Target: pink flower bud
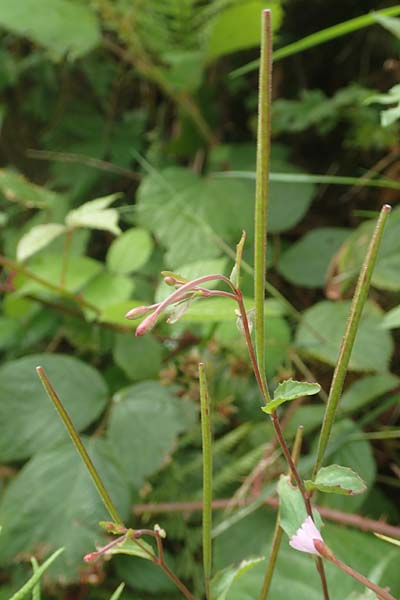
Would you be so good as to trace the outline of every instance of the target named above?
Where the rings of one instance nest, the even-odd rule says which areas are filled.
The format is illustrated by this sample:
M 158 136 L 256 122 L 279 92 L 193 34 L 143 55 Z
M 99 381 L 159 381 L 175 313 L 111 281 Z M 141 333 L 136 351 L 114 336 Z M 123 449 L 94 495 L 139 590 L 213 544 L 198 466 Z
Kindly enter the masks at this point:
M 157 321 L 158 315 L 156 312 L 154 312 L 144 319 L 136 329 L 135 335 L 140 336 L 144 335 L 150 331 L 155 325 Z
M 141 317 L 147 314 L 153 310 L 153 306 L 140 306 L 134 308 L 130 310 L 125 314 L 125 318 L 130 319 L 136 319 Z
M 99 553 L 97 552 L 94 552 L 86 554 L 83 558 L 85 562 L 91 562 L 97 559 L 99 555 Z
M 309 553 L 309 554 L 320 555 L 320 553 L 315 546 L 314 541 L 318 541 L 323 543 L 323 539 L 319 531 L 310 516 L 308 516 L 300 527 L 292 537 L 289 542 L 289 545 L 293 548 L 299 551 Z

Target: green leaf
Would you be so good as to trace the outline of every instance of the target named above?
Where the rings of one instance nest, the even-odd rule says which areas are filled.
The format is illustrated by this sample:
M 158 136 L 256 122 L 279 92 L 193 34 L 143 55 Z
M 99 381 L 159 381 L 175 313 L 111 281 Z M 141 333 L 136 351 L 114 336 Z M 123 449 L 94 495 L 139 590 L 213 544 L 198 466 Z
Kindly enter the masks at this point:
M 63 55 L 68 54 L 70 58 L 74 59 L 84 55 L 100 43 L 100 29 L 94 13 L 88 7 L 81 3 L 68 0 L 15 0 L 11 3 L 7 0 L 0 0 L 0 25 L 13 33 L 26 37 L 49 50 L 55 58 L 61 59 Z
M 41 566 L 37 568 L 32 576 L 21 589 L 10 598 L 10 600 L 22 600 L 27 597 L 30 593 L 35 587 L 40 580 L 42 576 L 45 572 L 58 557 L 58 556 L 64 552 L 64 548 L 60 548 L 51 555 Z
M 274 392 L 273 399 L 266 405 L 261 408 L 266 414 L 272 414 L 277 408 L 277 407 L 286 402 L 306 396 L 317 394 L 321 389 L 320 385 L 316 383 L 301 382 L 290 379 L 279 383 Z
M 400 327 L 400 305 L 388 311 L 385 315 L 382 321 L 382 328 L 385 329 L 395 329 Z
M 43 366 L 66 407 L 78 431 L 82 431 L 98 417 L 104 409 L 107 399 L 107 387 L 100 373 L 92 367 L 73 357 L 62 355 L 38 354 L 6 363 L 0 369 L 0 460 L 7 462 L 26 458 L 45 447 L 59 442 L 65 439 L 66 435 L 64 428 L 47 397 L 39 380 L 35 375 L 35 367 L 39 365 Z
M 113 404 L 107 435 L 126 477 L 134 487 L 139 488 L 147 477 L 159 469 L 173 450 L 177 435 L 192 426 L 195 415 L 195 409 L 193 404 L 175 397 L 165 388 L 155 382 L 145 382 L 125 388 L 114 395 Z
M 350 307 L 350 301 L 340 301 L 336 302 L 322 301 L 305 310 L 296 334 L 296 345 L 302 353 L 332 365 L 336 363 Z M 380 327 L 381 321 L 381 311 L 373 304 L 367 301 L 356 338 L 349 365 L 349 369 L 355 371 L 387 371 L 393 350 L 393 342 L 390 335 Z
M 188 321 L 197 323 L 216 322 L 235 322 L 237 318 L 235 311 L 237 304 L 233 299 L 227 298 L 218 298 L 200 299 L 193 303 L 182 318 L 182 321 Z M 276 317 L 282 315 L 282 306 L 274 300 L 267 300 L 265 303 L 265 314 L 269 317 Z M 245 298 L 244 300 L 247 310 L 251 310 L 254 306 L 254 300 L 251 298 Z
M 58 203 L 64 197 L 46 188 L 36 185 L 30 182 L 23 176 L 8 169 L 0 169 L 0 191 L 9 201 L 18 203 L 28 208 L 46 208 Z M 1 5 L 7 0 L 0 0 L 0 25 L 1 23 Z
M 106 257 L 106 261 L 108 268 L 116 273 L 123 274 L 128 274 L 139 270 L 148 260 L 152 252 L 154 245 L 151 237 L 147 230 L 136 228 L 131 228 L 114 240 L 110 246 Z
M 369 375 L 351 384 L 344 393 L 340 401 L 340 410 L 346 413 L 351 413 L 367 406 L 372 402 L 383 395 L 397 388 L 399 384 L 399 378 L 391 373 L 385 373 L 377 375 Z
M 98 230 L 106 230 L 118 236 L 121 232 L 118 226 L 119 215 L 117 210 L 107 207 L 120 197 L 120 193 L 116 193 L 84 203 L 78 208 L 69 212 L 65 220 L 68 227 L 85 227 Z
M 130 310 L 136 307 L 143 306 L 143 300 L 133 300 L 127 300 L 110 305 L 103 309 L 99 317 L 98 317 L 101 322 L 112 323 L 114 324 L 127 326 L 132 325 L 132 332 L 138 323 L 138 321 L 130 321 L 125 318 L 125 314 Z
M 362 439 L 362 431 L 354 422 L 349 419 L 343 419 L 334 425 L 327 453 L 330 462 L 348 467 L 360 475 L 368 489 L 372 489 L 375 481 L 376 473 L 376 465 L 370 442 L 366 439 Z M 357 512 L 369 496 L 367 495 L 356 495 L 351 497 L 334 494 L 327 494 L 320 497 L 319 501 L 321 505 L 326 505 L 335 509 L 350 512 Z
M 334 464 L 327 467 L 323 467 L 319 470 L 315 479 L 305 481 L 305 486 L 308 491 L 317 490 L 327 493 L 333 493 L 345 495 L 354 495 L 364 493 L 367 489 L 364 481 L 350 468 Z
M 211 582 L 211 600 L 227 600 L 229 592 L 233 584 L 249 570 L 260 563 L 264 562 L 264 558 L 253 558 L 255 559 L 244 560 L 237 566 L 231 566 L 216 574 Z
M 213 60 L 221 56 L 260 45 L 261 36 L 260 33 L 260 14 L 263 8 L 272 8 L 272 24 L 273 30 L 279 28 L 282 18 L 281 0 L 271 0 L 268 2 L 261 0 L 242 0 L 240 3 L 229 5 L 217 16 L 212 27 L 211 35 L 208 42 L 208 59 Z
M 67 582 L 79 581 L 79 570 L 83 565 L 83 556 L 105 542 L 104 534 L 98 526 L 98 522 L 107 516 L 107 511 L 95 488 L 86 468 L 69 439 L 68 442 L 51 449 L 45 450 L 35 455 L 12 481 L 4 493 L 0 507 L 0 519 L 4 526 L 0 551 L 0 564 L 5 565 L 18 553 L 34 552 L 40 545 L 50 549 L 63 544 L 66 552 L 52 569 L 51 574 L 53 580 Z M 111 493 L 114 502 L 123 519 L 128 517 L 130 509 L 130 494 L 126 484 L 105 441 L 98 439 L 90 441 L 83 440 L 96 467 L 106 487 Z
M 120 555 L 115 557 L 113 560 L 114 567 L 118 576 L 126 582 L 126 584 L 136 591 L 145 592 L 149 594 L 154 594 L 159 598 L 162 593 L 168 592 L 173 594 L 176 590 L 174 583 L 170 580 L 162 569 L 151 561 L 147 561 L 132 559 L 132 557 Z M 165 560 L 168 566 L 175 572 L 175 563 L 174 558 L 168 551 L 164 551 Z
M 137 381 L 147 379 L 154 379 L 158 378 L 161 368 L 162 352 L 162 345 L 154 338 L 150 336 L 145 336 L 138 338 L 133 335 L 121 334 L 115 335 L 115 341 L 113 349 L 113 357 L 115 362 L 125 373 L 130 380 Z
M 400 39 L 400 19 L 398 18 L 388 16 L 377 13 L 373 13 L 373 17 L 375 21 L 381 25 L 389 31 L 399 39 Z
M 47 223 L 49 224 L 39 225 L 34 227 L 20 239 L 17 248 L 17 258 L 19 261 L 23 261 L 45 247 L 51 242 L 65 232 L 66 230 L 65 226 L 57 223 Z
M 95 259 L 84 256 L 70 256 L 68 260 L 68 266 L 64 286 L 67 291 L 72 292 L 78 292 L 93 278 L 102 271 L 102 264 Z M 53 285 L 60 284 L 63 269 L 62 262 L 62 256 L 55 254 L 40 254 L 39 256 L 35 256 L 29 264 L 29 271 Z M 17 282 L 17 292 L 22 295 L 37 295 L 47 297 L 58 296 L 57 291 L 50 289 L 25 275 L 21 275 Z
M 81 293 L 85 300 L 102 310 L 117 303 L 127 300 L 132 294 L 134 287 L 134 283 L 132 279 L 123 275 L 114 274 L 105 271 L 95 276 L 83 289 Z
M 23 333 L 23 329 L 20 323 L 16 319 L 5 316 L 0 316 L 0 349 L 3 350 L 11 347 L 17 344 L 19 339 Z
M 307 516 L 307 512 L 304 504 L 304 500 L 298 488 L 291 484 L 289 476 L 281 475 L 277 488 L 280 501 L 280 514 L 279 512 L 280 525 L 290 539 L 302 525 Z M 313 509 L 313 515 L 317 528 L 320 529 L 322 525 L 322 522 L 318 512 Z
M 147 553 L 150 552 L 154 553 L 152 548 L 145 540 L 141 539 L 140 541 L 140 545 L 131 539 L 126 539 L 121 543 L 114 546 L 107 552 L 107 555 L 119 555 L 119 554 L 142 558 L 147 560 L 151 560 L 151 556 Z
M 325 283 L 327 271 L 330 263 L 336 253 L 349 234 L 349 230 L 343 228 L 333 227 L 316 228 L 309 232 L 305 235 L 297 242 L 291 245 L 287 251 L 282 254 L 278 267 L 279 272 L 291 283 L 306 287 L 323 287 Z

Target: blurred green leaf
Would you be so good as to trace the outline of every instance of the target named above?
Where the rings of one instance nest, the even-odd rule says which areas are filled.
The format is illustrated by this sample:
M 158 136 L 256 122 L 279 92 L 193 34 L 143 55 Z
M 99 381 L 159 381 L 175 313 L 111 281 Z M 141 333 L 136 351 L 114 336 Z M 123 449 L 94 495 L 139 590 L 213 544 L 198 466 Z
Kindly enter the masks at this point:
M 9 169 L 0 169 L 0 190 L 7 200 L 21 204 L 28 208 L 45 208 L 57 203 L 62 197 L 62 196 L 44 187 L 34 184 L 27 180 L 24 176 Z M 0 0 L 0 2 L 5 2 L 5 0 Z M 1 3 L 0 8 L 1 11 Z
M 395 329 L 399 327 L 400 327 L 400 306 L 398 306 L 388 311 L 384 316 L 382 322 L 382 328 L 385 329 Z
M 350 307 L 350 301 L 333 302 L 329 301 L 323 301 L 315 304 L 304 311 L 300 324 L 296 333 L 296 343 L 298 348 L 302 353 L 332 365 L 336 363 Z M 381 319 L 380 309 L 370 302 L 366 304 L 357 334 L 348 369 L 355 371 L 387 371 L 393 350 L 393 342 L 389 334 L 380 327 Z
M 130 380 L 137 381 L 147 379 L 156 379 L 159 375 L 161 369 L 162 349 L 162 345 L 154 338 L 150 336 L 145 336 L 138 338 L 131 334 L 116 334 L 113 350 L 113 357 L 115 362 L 125 373 Z
M 82 56 L 97 46 L 100 42 L 100 28 L 94 13 L 86 6 L 79 2 L 67 0 L 15 0 L 11 3 L 7 0 L 0 0 L 0 25 L 14 33 L 26 37 L 49 50 L 56 59 L 60 59 L 66 54 L 72 59 Z
M 333 464 L 326 467 L 322 467 L 318 472 L 314 480 L 307 480 L 304 482 L 305 486 L 308 491 L 317 490 L 327 493 L 333 493 L 345 495 L 351 495 L 360 494 L 366 491 L 366 486 L 364 481 L 352 469 Z
M 147 477 L 159 469 L 165 462 L 173 451 L 177 435 L 191 427 L 194 422 L 196 411 L 193 404 L 180 398 L 176 398 L 170 391 L 156 382 L 143 382 L 123 389 L 114 395 L 107 436 L 124 472 L 126 478 L 135 488 L 139 488 Z
M 106 264 L 110 270 L 120 274 L 128 274 L 139 270 L 148 260 L 153 249 L 153 242 L 151 237 L 146 229 L 132 228 L 122 234 L 112 242 L 107 253 L 106 260 Z
M 78 569 L 83 567 L 83 555 L 95 549 L 97 543 L 104 544 L 104 535 L 98 526 L 98 522 L 106 517 L 107 512 L 84 465 L 69 441 L 54 448 L 42 451 L 31 459 L 7 488 L 0 505 L 0 518 L 4 526 L 0 551 L 0 563 L 5 566 L 17 554 L 23 552 L 34 552 L 40 544 L 50 549 L 57 547 L 62 543 L 66 549 L 63 557 L 52 567 L 51 574 L 52 580 L 68 582 L 79 581 Z M 130 494 L 106 442 L 97 439 L 91 441 L 83 440 L 89 453 L 123 518 L 128 518 L 130 506 Z
M 19 261 L 23 261 L 45 247 L 56 238 L 63 234 L 66 230 L 65 226 L 57 223 L 49 223 L 47 224 L 39 225 L 32 228 L 20 239 L 17 248 L 17 258 Z
M 103 310 L 110 306 L 117 304 L 115 303 L 123 302 L 130 297 L 134 289 L 134 281 L 130 278 L 123 275 L 115 274 L 105 271 L 98 274 L 93 278 L 89 282 L 82 290 L 82 295 L 86 301 L 96 306 L 99 310 Z
M 42 385 L 35 375 L 35 366 L 42 365 L 58 392 L 78 431 L 82 431 L 98 417 L 104 409 L 107 398 L 107 388 L 103 379 L 99 372 L 89 365 L 73 357 L 62 355 L 38 354 L 6 363 L 0 369 L 0 457 L 3 462 L 25 459 L 41 449 L 60 442 L 65 439 L 66 433 L 43 389 Z
M 351 384 L 344 392 L 340 401 L 339 409 L 344 412 L 350 413 L 365 407 L 381 396 L 397 388 L 400 380 L 397 376 L 391 373 L 386 373 L 377 375 L 368 375 Z
M 280 508 L 279 519 L 280 525 L 290 539 L 302 525 L 307 516 L 307 512 L 304 504 L 304 500 L 298 488 L 293 486 L 290 481 L 290 477 L 282 475 L 279 480 L 278 485 L 278 493 L 280 500 Z M 322 522 L 318 513 L 314 508 L 313 515 L 317 528 L 321 529 Z
M 311 230 L 298 241 L 291 245 L 282 255 L 279 261 L 278 268 L 279 272 L 292 284 L 308 287 L 324 287 L 327 272 L 330 262 L 351 231 L 343 228 L 325 227 Z
M 117 235 L 121 233 L 118 223 L 119 217 L 118 211 L 107 207 L 120 197 L 120 193 L 115 193 L 85 203 L 73 210 L 69 212 L 66 218 L 66 223 L 68 227 L 87 227 L 92 229 L 105 230 Z
M 211 582 L 211 596 L 212 600 L 227 600 L 229 591 L 234 583 L 250 569 L 262 562 L 264 562 L 264 558 L 253 558 L 255 559 L 244 560 L 237 566 L 232 566 L 227 568 L 222 571 L 216 573 L 216 574 Z

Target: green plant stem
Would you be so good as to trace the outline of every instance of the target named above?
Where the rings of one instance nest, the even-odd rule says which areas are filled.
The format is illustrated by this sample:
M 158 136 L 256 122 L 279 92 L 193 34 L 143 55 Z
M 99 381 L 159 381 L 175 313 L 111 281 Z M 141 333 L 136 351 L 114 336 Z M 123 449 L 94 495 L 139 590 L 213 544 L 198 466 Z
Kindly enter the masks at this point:
M 350 314 L 342 342 L 337 363 L 334 372 L 319 439 L 317 454 L 313 475 L 315 477 L 322 465 L 324 456 L 328 443 L 335 418 L 337 407 L 341 396 L 348 365 L 365 303 L 368 295 L 372 274 L 383 233 L 384 228 L 391 209 L 390 205 L 383 205 L 360 272 L 350 310 Z
M 199 363 L 200 402 L 201 410 L 202 443 L 203 465 L 203 517 L 202 524 L 203 546 L 203 562 L 206 596 L 207 600 L 211 599 L 210 585 L 212 570 L 212 470 L 212 438 L 210 402 L 205 367 L 204 363 Z
M 376 24 L 374 13 L 369 13 L 343 22 L 319 31 L 281 48 L 275 51 L 273 55 L 273 60 L 277 61 L 290 56 L 348 34 L 366 27 Z M 258 68 L 260 61 L 257 59 L 237 69 L 230 74 L 231 78 L 243 75 Z M 400 14 L 400 5 L 396 5 L 382 10 L 375 11 L 375 15 L 388 16 L 395 16 Z
M 273 576 L 281 543 L 283 532 L 280 523 L 279 511 L 278 511 L 275 525 L 269 558 L 262 586 L 259 597 L 259 600 L 266 600 L 269 592 Z M 301 426 L 297 429 L 291 456 L 296 467 L 300 454 L 304 428 Z M 291 471 L 289 469 L 289 475 L 291 475 Z
M 36 570 L 31 578 L 24 584 L 22 588 L 15 593 L 9 600 L 24 600 L 27 596 L 35 587 L 44 573 L 50 566 L 58 557 L 58 556 L 64 552 L 64 548 L 61 548 L 56 551 Z
M 265 397 L 268 393 L 265 371 L 265 320 L 264 311 L 265 293 L 267 220 L 270 160 L 270 124 L 271 102 L 272 58 L 272 41 L 271 14 L 270 10 L 264 10 L 262 14 L 261 49 L 261 58 L 259 74 L 259 95 L 258 118 L 257 147 L 256 182 L 255 213 L 254 271 L 255 319 L 255 342 L 257 362 Z
M 319 540 L 315 540 L 314 544 L 316 548 L 322 556 L 334 564 L 347 574 L 354 578 L 357 581 L 374 592 L 380 600 L 396 600 L 393 596 L 384 589 L 374 583 L 364 576 L 336 558 L 327 546 Z
M 73 423 L 56 392 L 52 386 L 42 367 L 38 366 L 36 370 L 46 392 L 51 400 L 66 428 L 95 485 L 111 517 L 115 523 L 124 524 L 110 497 L 100 476 L 87 452 Z

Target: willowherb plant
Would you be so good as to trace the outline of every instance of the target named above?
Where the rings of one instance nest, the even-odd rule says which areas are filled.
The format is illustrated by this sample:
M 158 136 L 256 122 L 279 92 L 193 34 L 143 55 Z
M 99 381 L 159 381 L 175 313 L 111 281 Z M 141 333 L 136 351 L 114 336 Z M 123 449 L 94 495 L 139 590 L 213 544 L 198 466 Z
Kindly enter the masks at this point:
M 260 72 L 258 141 L 256 183 L 254 268 L 255 317 L 253 327 L 252 316 L 246 308 L 240 286 L 240 274 L 245 232 L 237 246 L 235 263 L 230 278 L 220 274 L 211 274 L 188 281 L 178 274 L 169 271 L 163 272 L 164 282 L 174 289 L 164 301 L 152 305 L 136 307 L 125 314 L 128 319 L 144 318 L 136 329 L 136 336 L 145 335 L 154 327 L 161 316 L 168 313 L 168 322 L 173 323 L 178 320 L 193 301 L 216 297 L 229 298 L 237 304 L 238 326 L 244 337 L 263 404 L 262 409 L 271 419 L 279 445 L 288 465 L 288 474 L 281 477 L 278 487 L 280 508 L 259 599 L 266 600 L 269 592 L 283 531 L 289 536 L 291 546 L 296 550 L 314 555 L 325 600 L 329 600 L 330 594 L 324 568 L 324 560 L 331 562 L 372 591 L 381 599 L 395 600 L 391 594 L 345 564 L 335 556 L 325 543 L 320 532 L 320 519 L 312 504 L 313 491 L 350 495 L 361 493 L 367 488 L 361 478 L 351 469 L 338 465 L 323 466 L 326 451 L 342 390 L 355 338 L 368 292 L 372 273 L 385 224 L 390 211 L 390 205 L 383 206 L 358 279 L 342 344 L 333 377 L 320 433 L 316 460 L 311 480 L 304 480 L 298 471 L 297 462 L 301 447 L 301 429 L 296 437 L 294 448 L 290 451 L 284 436 L 278 411 L 282 404 L 320 391 L 318 383 L 301 382 L 290 379 L 280 383 L 271 395 L 265 371 L 264 313 L 269 163 L 270 142 L 271 66 L 272 61 L 270 11 L 265 10 L 262 19 L 262 38 Z M 112 522 L 102 524 L 106 531 L 117 536 L 104 547 L 85 556 L 85 560 L 89 562 L 105 554 L 124 553 L 147 558 L 160 566 L 185 597 L 193 600 L 194 596 L 166 563 L 163 548 L 164 530 L 157 525 L 152 529 L 128 529 L 122 522 L 67 413 L 43 370 L 39 366 L 38 373 L 47 391 L 65 424 L 112 518 Z M 212 467 L 210 411 L 205 366 L 199 363 L 203 452 L 203 556 L 205 593 L 207 600 L 213 599 L 211 530 L 212 522 Z M 297 522 L 287 511 L 289 503 L 297 505 Z M 209 289 L 204 285 L 212 281 L 224 285 L 226 289 Z M 155 548 L 144 540 L 146 536 L 155 541 Z

